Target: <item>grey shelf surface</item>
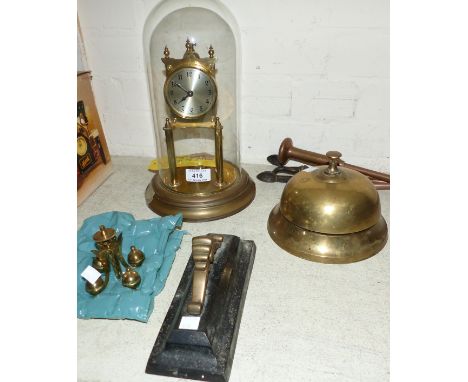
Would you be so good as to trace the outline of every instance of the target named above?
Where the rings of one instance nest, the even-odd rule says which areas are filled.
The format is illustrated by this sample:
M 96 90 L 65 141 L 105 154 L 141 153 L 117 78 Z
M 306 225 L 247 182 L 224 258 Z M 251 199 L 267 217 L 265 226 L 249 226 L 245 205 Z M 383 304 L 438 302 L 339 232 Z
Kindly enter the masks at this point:
M 280 199 L 284 184 L 259 182 L 255 177 L 257 173 L 274 167 L 266 165 L 243 165 L 258 187 L 256 198 L 250 206 L 236 215 L 220 220 L 201 223 L 184 223 L 183 228 L 191 233 L 184 237 L 163 291 L 155 299 L 154 310 L 147 324 L 128 320 L 77 320 L 78 342 L 78 381 L 98 381 L 173 382 L 179 379 L 145 374 L 146 363 L 190 255 L 191 237 L 212 232 L 231 234 L 255 241 L 257 252 L 244 308 L 230 382 L 251 381 L 389 381 L 389 242 L 379 254 L 365 261 L 344 265 L 329 265 L 309 262 L 291 255 L 279 248 L 269 237 L 266 226 L 270 211 Z M 157 216 L 145 205 L 144 192 L 153 174 L 147 170 L 150 158 L 113 157 L 114 173 L 77 209 L 78 228 L 87 217 L 107 211 L 122 211 L 131 213 L 137 219 L 147 219 Z M 389 215 L 390 191 L 379 191 L 383 215 L 390 227 Z

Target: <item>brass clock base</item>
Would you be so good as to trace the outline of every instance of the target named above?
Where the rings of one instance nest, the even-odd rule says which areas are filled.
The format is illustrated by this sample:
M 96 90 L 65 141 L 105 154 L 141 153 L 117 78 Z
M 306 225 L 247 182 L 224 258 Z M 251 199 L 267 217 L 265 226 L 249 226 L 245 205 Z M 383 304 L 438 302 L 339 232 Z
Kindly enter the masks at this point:
M 158 172 L 153 178 L 147 188 L 145 194 L 146 202 L 148 206 L 152 211 L 161 216 L 171 215 L 181 212 L 185 221 L 207 221 L 219 219 L 233 215 L 247 207 L 254 199 L 256 190 L 255 185 L 245 170 L 241 170 L 240 175 L 233 184 L 223 190 L 203 195 L 191 194 L 176 192 L 168 188 L 163 182 Z
M 356 262 L 369 258 L 376 254 L 385 246 L 387 239 L 387 225 L 383 217 L 373 226 L 362 231 L 348 234 L 323 234 L 303 229 L 284 218 L 280 211 L 279 204 L 270 213 L 268 224 L 268 232 L 277 245 L 288 252 L 296 256 L 312 261 L 323 263 L 340 264 Z

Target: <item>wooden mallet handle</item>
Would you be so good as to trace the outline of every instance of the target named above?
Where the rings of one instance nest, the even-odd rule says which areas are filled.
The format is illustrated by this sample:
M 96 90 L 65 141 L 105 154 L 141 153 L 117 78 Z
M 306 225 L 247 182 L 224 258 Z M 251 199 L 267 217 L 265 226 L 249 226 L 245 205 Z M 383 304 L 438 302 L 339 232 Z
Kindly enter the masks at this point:
M 294 147 L 291 138 L 285 138 L 281 143 L 278 154 L 278 159 L 281 165 L 285 165 L 290 160 L 294 160 L 305 164 L 316 165 L 327 165 L 329 162 L 329 158 L 325 155 L 301 149 Z M 375 179 L 390 183 L 390 175 L 361 167 L 345 163 L 341 158 L 339 161 L 339 165 L 345 168 L 355 170 L 365 175 Z

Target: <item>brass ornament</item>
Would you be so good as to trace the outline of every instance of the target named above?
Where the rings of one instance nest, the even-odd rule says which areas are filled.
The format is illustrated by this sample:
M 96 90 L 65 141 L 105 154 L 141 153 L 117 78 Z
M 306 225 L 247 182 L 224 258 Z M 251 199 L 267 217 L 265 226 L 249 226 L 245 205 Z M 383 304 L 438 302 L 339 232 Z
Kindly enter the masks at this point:
M 144 260 L 144 254 L 134 246 L 131 246 L 131 250 L 128 256 L 129 264 L 124 258 L 122 254 L 122 244 L 123 238 L 121 233 L 117 236 L 115 229 L 106 227 L 102 224 L 99 229 L 93 236 L 97 250 L 91 250 L 95 256 L 92 261 L 92 267 L 98 271 L 105 274 L 104 280 L 100 277 L 93 283 L 86 281 L 85 290 L 92 295 L 96 295 L 102 292 L 107 286 L 109 281 L 111 270 L 113 271 L 115 278 L 121 281 L 123 286 L 129 288 L 136 289 L 141 282 L 141 278 L 137 271 L 133 267 L 140 266 Z M 122 273 L 121 265 L 127 270 Z
M 312 172 L 300 172 L 292 177 L 285 187 L 279 204 L 273 208 L 268 221 L 268 231 L 273 240 L 282 248 L 293 255 L 313 261 L 325 263 L 348 263 L 363 260 L 376 254 L 384 247 L 387 240 L 387 225 L 381 214 L 379 194 L 369 178 L 357 171 L 340 166 L 340 152 L 330 151 L 326 156 L 329 162 L 328 166 L 321 166 Z
M 129 267 L 127 269 L 122 276 L 122 285 L 129 288 L 136 289 L 139 285 L 141 281 L 141 279 L 140 275 L 136 271 Z
M 212 234 L 210 235 L 195 237 L 192 240 L 192 257 L 194 261 L 194 270 L 193 272 L 191 301 L 187 304 L 187 312 L 192 315 L 200 315 L 204 305 L 207 283 L 211 265 L 213 261 L 214 255 L 223 242 L 223 236 Z
M 92 251 L 95 255 L 92 262 L 92 267 L 93 267 L 101 273 L 108 272 L 110 266 L 107 251 L 111 251 L 106 249 L 102 249 L 100 250 L 92 250 Z
M 89 281 L 86 282 L 85 289 L 87 292 L 94 296 L 100 293 L 104 290 L 107 285 L 109 278 L 108 273 L 107 271 L 105 280 L 102 279 L 102 277 L 99 277 L 94 283 L 90 283 Z
M 98 232 L 97 232 L 93 235 L 93 239 L 96 243 L 97 244 L 101 246 L 105 246 L 111 243 L 112 239 L 114 239 L 116 234 L 116 231 L 112 228 L 107 228 L 103 225 L 101 225 Z
M 140 250 L 135 247 L 136 246 L 130 246 L 130 251 L 127 257 L 128 263 L 133 267 L 139 267 L 143 262 L 145 258 L 144 253 Z

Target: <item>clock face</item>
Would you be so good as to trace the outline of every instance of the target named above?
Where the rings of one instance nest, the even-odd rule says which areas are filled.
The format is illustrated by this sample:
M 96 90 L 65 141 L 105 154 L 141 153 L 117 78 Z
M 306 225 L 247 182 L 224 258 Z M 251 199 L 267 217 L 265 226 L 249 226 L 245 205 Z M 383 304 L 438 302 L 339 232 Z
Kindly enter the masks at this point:
M 77 139 L 77 152 L 79 156 L 83 156 L 86 154 L 88 145 L 84 137 L 80 136 Z
M 166 81 L 164 91 L 166 101 L 173 111 L 179 116 L 183 118 L 197 118 L 207 113 L 212 108 L 216 101 L 217 93 L 216 85 L 212 77 L 201 70 L 194 68 L 187 67 L 178 70 L 171 75 Z

